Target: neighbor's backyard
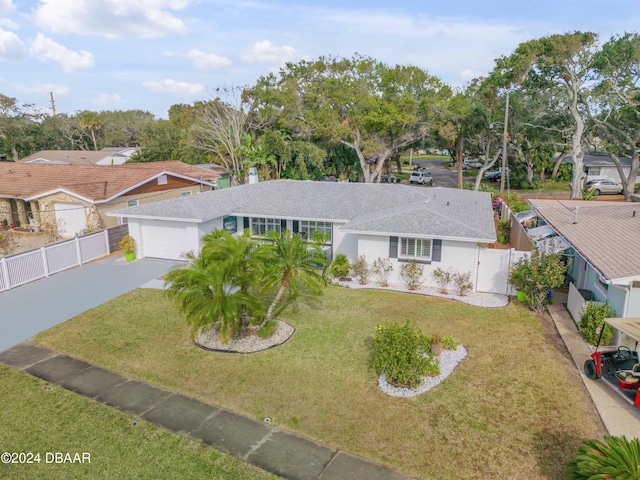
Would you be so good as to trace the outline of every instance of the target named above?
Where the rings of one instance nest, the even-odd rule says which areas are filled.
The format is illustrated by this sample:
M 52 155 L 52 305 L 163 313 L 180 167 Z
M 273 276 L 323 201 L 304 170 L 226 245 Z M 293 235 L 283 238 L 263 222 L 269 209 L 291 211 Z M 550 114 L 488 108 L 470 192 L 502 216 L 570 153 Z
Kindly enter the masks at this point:
M 303 434 L 330 445 L 424 478 L 452 479 L 469 478 L 563 478 L 565 466 L 583 439 L 601 437 L 605 432 L 588 395 L 551 322 L 514 303 L 500 309 L 486 309 L 444 299 L 393 292 L 370 291 L 331 287 L 319 298 L 306 300 L 295 311 L 287 310 L 282 318 L 296 327 L 296 332 L 286 344 L 263 352 L 248 355 L 207 352 L 194 346 L 181 313 L 157 290 L 138 289 L 36 336 L 36 341 L 113 370 L 123 372 L 261 420 L 269 416 L 274 424 Z M 401 322 L 413 320 L 427 334 L 452 335 L 468 348 L 469 355 L 442 384 L 413 400 L 388 397 L 377 388 L 377 376 L 371 367 L 373 338 L 376 324 L 388 321 Z M 77 412 L 82 417 L 93 413 Z

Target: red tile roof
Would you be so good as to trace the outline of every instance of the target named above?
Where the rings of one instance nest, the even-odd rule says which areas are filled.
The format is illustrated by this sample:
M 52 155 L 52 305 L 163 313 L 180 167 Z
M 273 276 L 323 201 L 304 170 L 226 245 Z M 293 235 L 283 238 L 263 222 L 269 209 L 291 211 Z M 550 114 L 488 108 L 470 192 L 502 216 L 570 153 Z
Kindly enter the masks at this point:
M 5 162 L 0 162 L 0 197 L 14 197 L 26 199 L 35 199 L 45 194 L 59 190 L 63 190 L 93 202 L 100 202 L 122 194 L 131 189 L 146 182 L 163 173 L 192 179 L 196 183 L 220 176 L 219 175 L 178 161 L 166 161 L 107 166 L 61 165 L 51 165 Z

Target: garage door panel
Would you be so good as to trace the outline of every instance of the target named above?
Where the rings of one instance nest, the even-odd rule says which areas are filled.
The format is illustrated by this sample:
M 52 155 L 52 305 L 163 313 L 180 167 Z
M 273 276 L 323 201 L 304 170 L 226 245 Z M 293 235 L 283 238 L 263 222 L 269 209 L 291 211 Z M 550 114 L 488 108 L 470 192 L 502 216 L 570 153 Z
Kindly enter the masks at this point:
M 87 229 L 87 225 L 85 209 L 83 205 L 78 203 L 64 202 L 55 202 L 54 207 L 59 234 L 65 237 L 72 237 L 81 233 Z
M 143 245 L 143 252 L 145 257 L 149 257 L 176 260 L 184 260 L 184 256 L 190 248 L 188 231 L 185 225 L 173 222 L 154 222 L 141 225 L 141 234 Z

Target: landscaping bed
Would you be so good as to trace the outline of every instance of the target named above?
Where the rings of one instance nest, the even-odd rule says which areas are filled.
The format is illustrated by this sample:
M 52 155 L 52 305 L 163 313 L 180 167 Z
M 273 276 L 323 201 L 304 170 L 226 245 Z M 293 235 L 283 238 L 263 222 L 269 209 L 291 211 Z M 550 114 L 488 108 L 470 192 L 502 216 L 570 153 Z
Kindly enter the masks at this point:
M 555 343 L 556 334 L 535 315 L 515 302 L 501 309 L 475 307 L 450 300 L 402 293 L 330 287 L 322 297 L 307 300 L 282 318 L 297 330 L 282 346 L 253 354 L 239 355 L 201 350 L 191 342 L 190 329 L 175 306 L 160 291 L 140 289 L 105 304 L 37 336 L 35 341 L 100 365 L 188 394 L 209 403 L 245 413 L 261 420 L 269 416 L 273 424 L 294 430 L 333 446 L 423 478 L 564 478 L 564 469 L 583 439 L 600 437 L 605 433 L 581 380 L 561 344 Z M 466 347 L 468 356 L 446 380 L 426 393 L 410 399 L 389 397 L 378 389 L 378 376 L 371 366 L 375 328 L 379 323 L 409 319 L 428 334 L 451 335 Z

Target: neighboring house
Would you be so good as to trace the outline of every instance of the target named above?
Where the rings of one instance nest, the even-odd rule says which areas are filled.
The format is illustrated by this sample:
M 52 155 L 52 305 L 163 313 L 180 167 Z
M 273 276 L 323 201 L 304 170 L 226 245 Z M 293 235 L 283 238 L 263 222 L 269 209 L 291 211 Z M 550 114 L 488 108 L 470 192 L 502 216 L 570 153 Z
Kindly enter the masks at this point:
M 609 301 L 617 317 L 640 317 L 640 257 L 639 253 L 640 237 L 640 209 L 636 203 L 595 201 L 539 200 L 528 200 L 540 217 L 550 227 L 569 244 L 572 262 L 568 270 L 570 285 L 568 307 L 577 322 L 579 319 L 579 310 L 585 298 L 602 302 Z
M 269 231 L 289 230 L 311 240 L 314 231 L 327 232 L 329 239 L 325 248 L 330 258 L 337 253 L 344 253 L 352 262 L 362 254 L 370 264 L 378 258 L 390 258 L 394 269 L 389 281 L 400 282 L 400 266 L 413 258 L 425 266 L 425 284 L 433 283 L 431 273 L 436 267 L 470 273 L 475 287 L 480 243 L 495 243 L 496 235 L 491 200 L 489 193 L 443 188 L 422 188 L 403 185 L 274 180 L 251 184 L 109 212 L 108 215 L 128 220 L 130 234 L 137 240 L 138 257 L 154 257 L 179 260 L 188 252 L 199 253 L 202 237 L 215 229 L 224 229 L 239 234 L 248 229 L 258 238 Z
M 214 188 L 212 181 L 220 176 L 214 172 L 203 173 L 202 169 L 177 161 L 120 165 L 109 167 L 74 165 L 50 165 L 0 162 L 0 222 L 5 225 L 21 226 L 46 223 L 57 225 L 62 236 L 73 236 L 83 231 L 110 227 L 117 225 L 117 219 L 106 215 L 106 211 L 197 193 Z
M 90 165 L 98 165 L 102 166 L 119 165 L 125 164 L 138 149 L 140 147 L 110 147 L 97 151 L 75 150 L 44 150 L 33 154 L 18 161 L 18 163 L 55 164 Z
M 594 151 L 585 151 L 583 162 L 586 175 L 585 183 L 588 181 L 598 179 L 606 179 L 621 182 L 620 176 L 613 160 L 607 152 L 603 150 L 596 150 Z M 629 174 L 631 166 L 631 159 L 627 157 L 619 157 L 622 167 L 623 173 L 626 178 Z M 564 156 L 562 161 L 565 163 L 573 164 L 570 153 Z M 635 183 L 640 183 L 640 176 L 638 176 Z

